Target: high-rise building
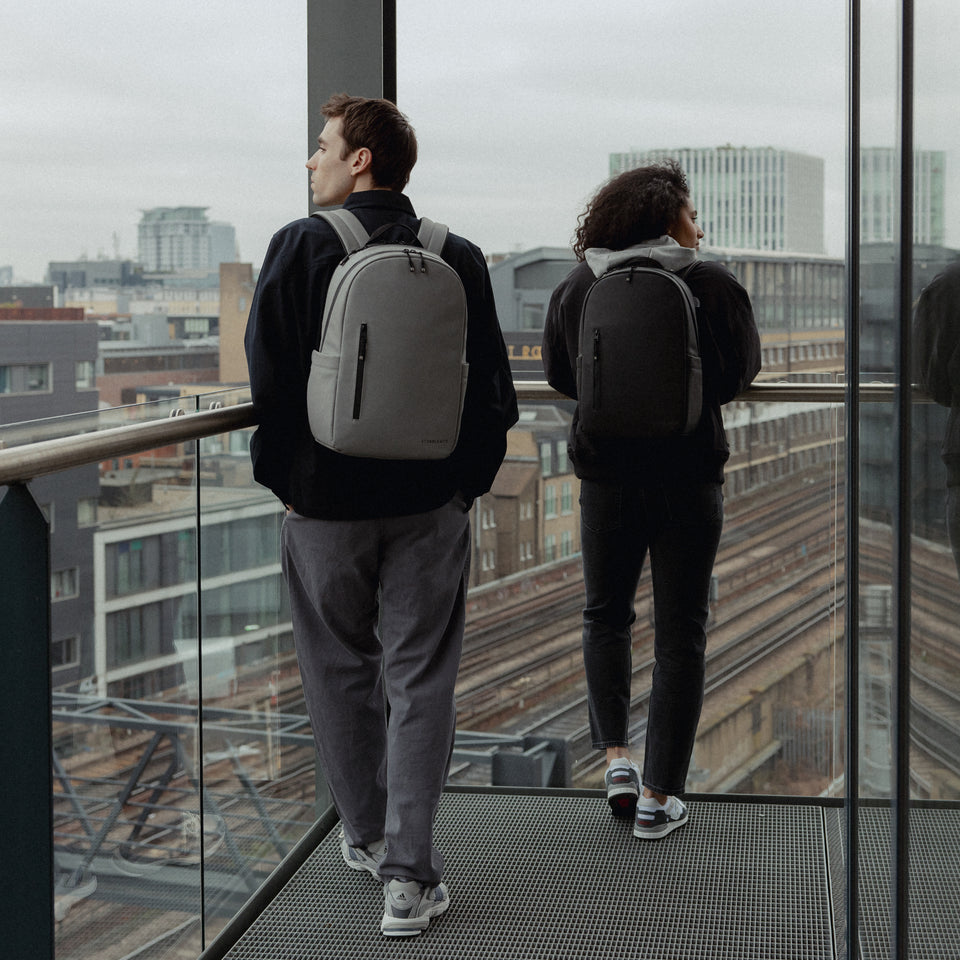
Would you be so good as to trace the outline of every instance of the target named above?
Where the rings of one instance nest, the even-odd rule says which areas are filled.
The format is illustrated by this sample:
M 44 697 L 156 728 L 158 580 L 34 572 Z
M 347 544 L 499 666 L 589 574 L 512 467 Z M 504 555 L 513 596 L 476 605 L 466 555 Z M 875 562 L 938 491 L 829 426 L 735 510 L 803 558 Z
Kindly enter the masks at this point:
M 138 228 L 138 247 L 139 259 L 145 272 L 164 272 L 168 273 L 197 272 L 217 273 L 220 262 L 232 262 L 236 260 L 235 230 L 230 224 L 208 220 L 205 207 L 184 207 L 160 207 L 144 210 Z
M 898 155 L 892 147 L 869 147 L 860 150 L 861 243 L 890 243 L 895 241 L 898 203 L 896 186 L 900 180 Z M 914 217 L 913 242 L 941 246 L 944 242 L 945 198 L 945 152 L 916 150 L 914 154 L 913 169 L 913 201 Z
M 610 154 L 610 174 L 614 175 L 669 158 L 677 159 L 685 173 L 704 234 L 703 247 L 820 254 L 824 252 L 824 163 L 821 158 L 771 147 L 726 147 L 639 150 Z

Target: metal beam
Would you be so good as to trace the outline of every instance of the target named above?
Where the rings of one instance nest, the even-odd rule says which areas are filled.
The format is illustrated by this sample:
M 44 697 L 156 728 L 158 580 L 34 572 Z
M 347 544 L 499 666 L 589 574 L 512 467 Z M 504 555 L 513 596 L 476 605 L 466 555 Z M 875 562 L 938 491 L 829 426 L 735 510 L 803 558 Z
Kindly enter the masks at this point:
M 845 772 L 844 797 L 846 830 L 844 941 L 835 943 L 838 954 L 852 960 L 859 958 L 860 895 L 860 761 L 859 689 L 860 681 L 859 601 L 860 425 L 860 129 L 861 12 L 860 0 L 849 0 L 847 19 L 847 123 L 845 316 L 845 363 L 847 380 L 845 402 L 845 549 L 844 566 L 848 599 L 845 605 Z
M 316 138 L 322 127 L 321 107 L 332 94 L 341 93 L 364 97 L 396 99 L 396 0 L 307 0 L 307 157 L 316 150 Z M 310 200 L 308 210 L 316 209 Z

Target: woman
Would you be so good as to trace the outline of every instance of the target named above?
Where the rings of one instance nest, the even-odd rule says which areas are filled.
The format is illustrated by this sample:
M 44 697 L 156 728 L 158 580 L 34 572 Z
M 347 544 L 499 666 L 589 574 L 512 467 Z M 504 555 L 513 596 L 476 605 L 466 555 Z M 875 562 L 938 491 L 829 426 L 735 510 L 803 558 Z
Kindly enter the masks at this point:
M 549 383 L 575 400 L 580 311 L 589 286 L 609 268 L 633 261 L 651 261 L 682 276 L 698 300 L 697 321 L 703 369 L 703 405 L 699 422 L 691 434 L 652 440 L 601 439 L 584 434 L 575 412 L 569 446 L 572 463 L 581 483 L 581 536 L 586 599 L 583 617 L 583 646 L 593 747 L 607 751 L 605 783 L 613 815 L 634 818 L 634 836 L 656 840 L 688 822 L 682 799 L 703 699 L 706 633 L 710 581 L 722 526 L 723 465 L 730 456 L 719 410 L 750 383 L 760 368 L 760 343 L 747 293 L 724 266 L 697 260 L 701 231 L 683 170 L 672 160 L 626 172 L 601 187 L 580 218 L 573 248 L 580 262 L 552 294 L 543 338 L 543 362 Z M 631 757 L 628 738 L 631 672 L 631 635 L 636 587 L 649 550 L 655 612 L 654 668 L 642 772 Z

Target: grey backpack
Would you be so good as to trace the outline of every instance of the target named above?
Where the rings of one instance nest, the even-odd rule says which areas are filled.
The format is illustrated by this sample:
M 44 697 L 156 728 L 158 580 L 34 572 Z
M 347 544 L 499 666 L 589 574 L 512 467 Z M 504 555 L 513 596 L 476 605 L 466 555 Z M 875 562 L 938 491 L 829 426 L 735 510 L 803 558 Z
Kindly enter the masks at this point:
M 417 238 L 409 243 L 379 243 L 349 210 L 315 212 L 335 229 L 347 253 L 334 272 L 328 289 L 318 348 L 313 353 L 307 389 L 307 408 L 311 430 L 318 443 L 349 456 L 404 460 L 433 460 L 448 457 L 457 444 L 467 381 L 466 344 L 467 320 L 466 296 L 458 273 L 439 257 L 448 232 L 447 227 L 423 218 Z
M 586 435 L 600 438 L 649 439 L 688 434 L 694 430 L 702 414 L 702 367 L 696 321 L 697 302 L 683 278 L 658 266 L 627 264 L 611 270 L 596 279 L 587 291 L 581 313 L 577 375 L 579 425 Z

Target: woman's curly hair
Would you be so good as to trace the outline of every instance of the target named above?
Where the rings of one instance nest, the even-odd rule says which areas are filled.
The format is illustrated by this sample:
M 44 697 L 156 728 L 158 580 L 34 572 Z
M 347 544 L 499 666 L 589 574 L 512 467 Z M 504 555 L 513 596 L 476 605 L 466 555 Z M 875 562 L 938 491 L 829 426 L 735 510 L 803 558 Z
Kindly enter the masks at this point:
M 676 159 L 667 160 L 622 173 L 605 183 L 594 196 L 578 219 L 573 250 L 579 260 L 583 260 L 587 248 L 596 247 L 618 250 L 664 235 L 677 219 L 689 200 L 689 188 L 685 174 Z

